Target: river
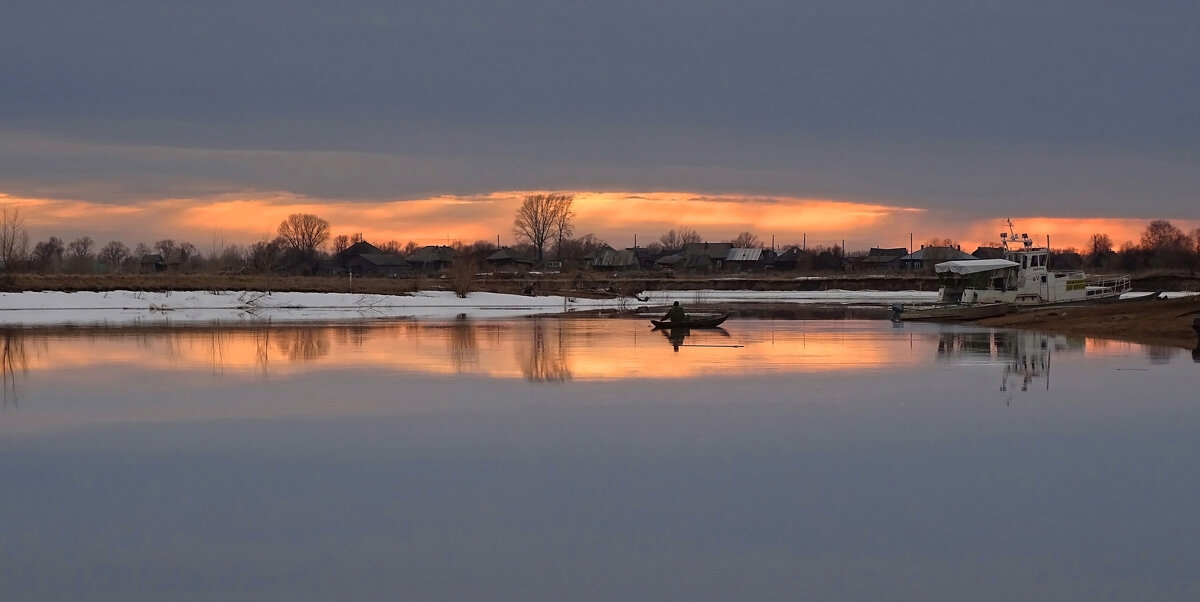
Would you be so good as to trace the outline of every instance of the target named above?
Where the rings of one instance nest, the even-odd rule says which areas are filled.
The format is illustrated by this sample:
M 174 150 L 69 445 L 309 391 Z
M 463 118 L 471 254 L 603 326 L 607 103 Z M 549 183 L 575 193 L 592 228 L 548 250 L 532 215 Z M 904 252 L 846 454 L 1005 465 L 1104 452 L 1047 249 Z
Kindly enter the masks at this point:
M 3 402 L 0 425 L 0 600 L 281 600 L 378 599 L 445 600 L 663 600 L 928 599 L 1175 600 L 1199 597 L 1200 408 L 1195 390 L 1200 367 L 1186 350 L 972 327 L 862 320 L 730 320 L 720 329 L 669 335 L 637 319 L 390 320 L 289 326 L 8 329 L 2 332 Z

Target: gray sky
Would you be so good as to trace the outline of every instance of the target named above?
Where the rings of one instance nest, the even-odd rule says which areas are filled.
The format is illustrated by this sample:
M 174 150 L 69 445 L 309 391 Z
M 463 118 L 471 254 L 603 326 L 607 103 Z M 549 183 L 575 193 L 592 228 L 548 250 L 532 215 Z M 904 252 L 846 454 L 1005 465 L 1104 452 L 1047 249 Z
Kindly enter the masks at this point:
M 605 2 L 325 2 L 9 0 L 0 10 L 0 192 L 116 203 L 166 197 L 183 198 L 241 191 L 282 191 L 336 200 L 389 200 L 516 189 L 669 190 L 845 199 L 921 207 L 967 217 L 1018 215 L 1011 207 L 1039 207 L 1028 215 L 1195 219 L 1200 178 L 1200 5 L 1193 2 L 893 1 Z

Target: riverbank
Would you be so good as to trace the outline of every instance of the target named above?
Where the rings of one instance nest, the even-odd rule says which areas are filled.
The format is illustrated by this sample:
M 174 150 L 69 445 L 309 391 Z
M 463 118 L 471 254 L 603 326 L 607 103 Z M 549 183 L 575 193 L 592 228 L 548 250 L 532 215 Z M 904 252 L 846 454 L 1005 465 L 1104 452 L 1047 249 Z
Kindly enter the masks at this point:
M 1028 329 L 1060 334 L 1123 340 L 1151 345 L 1165 345 L 1191 349 L 1197 347 L 1197 336 L 1192 327 L 1193 320 L 1200 317 L 1200 295 L 1167 299 L 1132 300 L 1109 304 L 1024 310 L 1006 315 L 982 320 L 978 324 L 993 327 Z

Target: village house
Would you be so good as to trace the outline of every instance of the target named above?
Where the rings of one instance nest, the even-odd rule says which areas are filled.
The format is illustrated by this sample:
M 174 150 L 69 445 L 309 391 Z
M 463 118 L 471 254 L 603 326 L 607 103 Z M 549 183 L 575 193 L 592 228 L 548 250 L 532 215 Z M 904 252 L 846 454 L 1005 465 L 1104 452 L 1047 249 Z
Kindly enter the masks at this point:
M 397 255 L 384 253 L 366 253 L 354 256 L 344 261 L 341 267 L 349 274 L 361 276 L 383 276 L 396 277 L 411 270 L 411 264 L 403 258 Z
M 774 251 L 762 248 L 731 248 L 726 254 L 724 261 L 724 268 L 731 271 L 740 272 L 757 271 L 772 267 L 772 262 L 777 255 Z
M 869 250 L 868 254 L 857 262 L 857 269 L 865 271 L 894 271 L 898 270 L 902 267 L 901 258 L 905 257 L 908 253 L 908 248 L 873 248 Z
M 415 268 L 428 272 L 438 272 L 446 270 L 453 264 L 455 252 L 453 248 L 448 246 L 435 246 L 431 245 L 419 249 L 407 258 L 408 262 Z
M 923 246 L 918 250 L 899 259 L 904 270 L 917 271 L 925 269 L 932 269 L 935 264 L 948 261 L 969 260 L 974 260 L 979 258 L 962 251 L 956 247 L 932 246 Z
M 486 269 L 499 272 L 518 272 L 527 271 L 533 267 L 536 263 L 532 258 L 525 257 L 508 247 L 504 247 L 491 254 L 483 259 L 483 264 Z
M 386 252 L 360 239 L 352 245 L 334 256 L 332 268 L 336 271 L 342 271 L 351 275 L 366 276 L 388 276 L 395 277 L 410 270 L 411 264 L 398 255 Z
M 809 270 L 813 268 L 813 260 L 812 255 L 798 248 L 794 247 L 784 252 L 777 255 L 772 262 L 775 270 L 780 271 Z
M 591 254 L 592 258 L 590 264 L 593 269 L 598 270 L 635 270 L 640 268 L 640 262 L 636 252 L 628 249 L 624 250 L 616 250 L 606 245 Z

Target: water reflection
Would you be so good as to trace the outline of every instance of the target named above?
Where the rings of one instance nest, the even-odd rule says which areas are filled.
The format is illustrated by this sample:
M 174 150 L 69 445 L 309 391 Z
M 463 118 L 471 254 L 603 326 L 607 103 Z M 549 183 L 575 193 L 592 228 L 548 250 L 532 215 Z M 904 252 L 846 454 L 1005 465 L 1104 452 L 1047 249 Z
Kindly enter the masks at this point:
M 554 321 L 548 325 L 546 321 L 538 320 L 532 323 L 530 344 L 520 355 L 520 362 L 525 379 L 534 382 L 562 382 L 572 379 L 572 374 L 568 364 L 567 349 L 565 343 L 566 334 L 563 321 Z
M 599 380 L 706 378 L 724 375 L 754 375 L 917 368 L 935 363 L 984 363 L 996 365 L 1001 391 L 1049 388 L 1050 365 L 1055 354 L 1145 356 L 1153 364 L 1168 362 L 1183 349 L 1149 347 L 1121 342 L 957 326 L 927 325 L 897 329 L 880 320 L 739 320 L 717 329 L 652 331 L 643 321 L 625 319 L 543 318 L 480 321 L 463 318 L 446 321 L 386 321 L 363 323 L 218 328 L 214 327 L 32 330 L 7 329 L 0 350 L 5 405 L 15 403 L 23 376 L 31 372 L 82 371 L 92 367 L 110 373 L 135 369 L 206 372 L 224 378 L 285 378 L 317 368 L 403 372 L 446 376 L 468 375 L 546 383 Z
M 17 406 L 19 402 L 17 374 L 27 374 L 28 364 L 24 338 L 19 335 L 17 331 L 7 329 L 3 330 L 3 342 L 0 351 L 0 369 L 3 375 L 3 388 L 2 401 L 3 407 Z
M 1028 391 L 1035 381 L 1041 381 L 1046 391 L 1050 389 L 1050 371 L 1052 356 L 1056 353 L 1084 353 L 1088 339 L 1061 335 L 1050 335 L 1029 331 L 999 331 L 942 332 L 938 337 L 937 356 L 939 360 L 968 361 L 1004 364 L 999 390 L 1006 393 L 1015 385 L 1022 392 Z

